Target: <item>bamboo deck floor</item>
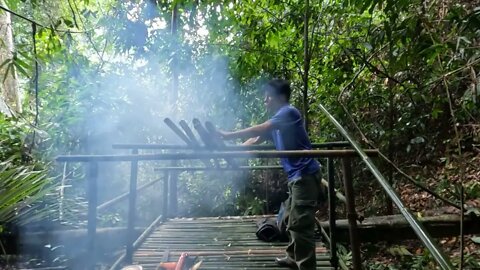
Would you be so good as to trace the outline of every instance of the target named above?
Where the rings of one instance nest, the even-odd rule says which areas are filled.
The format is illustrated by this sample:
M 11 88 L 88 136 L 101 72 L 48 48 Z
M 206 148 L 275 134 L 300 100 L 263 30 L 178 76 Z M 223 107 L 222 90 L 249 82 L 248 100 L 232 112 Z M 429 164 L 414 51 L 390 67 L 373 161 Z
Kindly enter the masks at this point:
M 273 260 L 277 257 L 282 257 L 287 243 L 268 243 L 257 240 L 255 233 L 257 217 L 234 217 L 183 219 L 171 219 L 160 225 L 153 232 L 142 244 L 134 254 L 134 262 L 147 270 L 154 270 L 165 255 L 165 250 L 169 251 L 169 261 L 176 261 L 182 252 L 198 256 L 203 261 L 200 269 L 205 270 L 221 269 L 226 270 L 235 270 L 246 269 L 250 270 L 265 269 L 285 269 L 277 266 Z M 328 252 L 321 242 L 317 242 L 317 269 L 331 269 Z

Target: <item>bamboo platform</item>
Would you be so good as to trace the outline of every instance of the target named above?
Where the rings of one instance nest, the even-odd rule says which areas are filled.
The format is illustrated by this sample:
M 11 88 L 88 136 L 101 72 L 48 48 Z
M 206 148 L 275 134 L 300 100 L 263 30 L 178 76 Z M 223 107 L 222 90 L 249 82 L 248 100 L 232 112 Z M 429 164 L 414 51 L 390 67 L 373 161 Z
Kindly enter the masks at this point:
M 257 240 L 255 233 L 256 229 L 255 221 L 262 217 L 255 217 L 237 217 L 203 218 L 194 219 L 190 218 L 172 219 L 158 226 L 155 230 L 141 245 L 134 254 L 134 263 L 140 265 L 147 270 L 155 270 L 168 250 L 169 261 L 176 261 L 182 252 L 186 252 L 192 256 L 196 256 L 203 261 L 200 269 L 210 270 L 219 269 L 230 269 L 235 270 L 246 269 L 250 270 L 263 269 L 286 269 L 277 266 L 273 260 L 277 257 L 283 257 L 286 243 L 268 243 Z M 316 247 L 318 269 L 331 269 L 327 250 L 319 240 Z

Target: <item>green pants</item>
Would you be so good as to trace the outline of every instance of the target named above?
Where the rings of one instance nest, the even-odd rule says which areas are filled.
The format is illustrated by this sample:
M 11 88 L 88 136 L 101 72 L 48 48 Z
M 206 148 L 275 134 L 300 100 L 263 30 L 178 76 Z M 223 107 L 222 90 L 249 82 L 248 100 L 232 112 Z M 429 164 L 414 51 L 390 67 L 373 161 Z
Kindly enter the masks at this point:
M 286 210 L 288 217 L 287 230 L 290 241 L 286 251 L 288 258 L 296 262 L 299 270 L 312 270 L 316 269 L 316 259 L 314 234 L 315 228 L 315 214 L 317 203 L 324 202 L 326 197 L 321 186 L 321 172 L 313 175 L 305 175 L 297 180 L 288 183 L 289 193 L 289 197 L 286 204 Z

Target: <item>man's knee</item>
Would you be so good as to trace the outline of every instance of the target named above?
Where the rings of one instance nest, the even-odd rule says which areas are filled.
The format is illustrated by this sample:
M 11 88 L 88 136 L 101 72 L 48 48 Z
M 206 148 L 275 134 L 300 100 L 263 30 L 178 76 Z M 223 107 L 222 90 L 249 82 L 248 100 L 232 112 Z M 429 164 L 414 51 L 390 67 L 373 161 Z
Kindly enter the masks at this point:
M 290 212 L 288 222 L 288 230 L 295 231 L 304 231 L 309 232 L 314 230 L 315 222 L 315 210 L 314 203 L 310 202 L 305 203 L 297 202 L 290 208 Z

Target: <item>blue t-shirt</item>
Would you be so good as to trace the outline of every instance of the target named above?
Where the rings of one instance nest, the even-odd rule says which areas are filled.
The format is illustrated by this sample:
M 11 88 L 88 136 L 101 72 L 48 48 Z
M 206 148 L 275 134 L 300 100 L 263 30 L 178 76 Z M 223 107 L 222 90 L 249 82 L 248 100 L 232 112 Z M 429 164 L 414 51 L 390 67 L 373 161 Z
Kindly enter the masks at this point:
M 303 120 L 300 112 L 294 107 L 288 104 L 279 109 L 275 115 L 270 120 L 273 127 L 272 134 L 272 138 L 277 150 L 312 150 L 311 144 L 304 126 Z M 288 180 L 292 181 L 297 179 L 304 175 L 314 174 L 320 170 L 320 164 L 315 159 L 307 157 L 303 157 L 301 158 L 281 158 L 281 163 L 288 176 Z

